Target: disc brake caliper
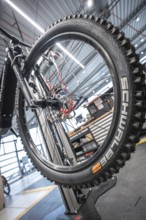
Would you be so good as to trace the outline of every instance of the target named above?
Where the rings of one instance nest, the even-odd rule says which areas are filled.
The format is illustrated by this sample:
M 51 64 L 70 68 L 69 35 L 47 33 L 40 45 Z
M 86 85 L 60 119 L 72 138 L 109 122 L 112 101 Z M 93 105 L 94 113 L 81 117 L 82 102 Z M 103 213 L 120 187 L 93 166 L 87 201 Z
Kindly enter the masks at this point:
M 69 115 L 71 112 L 72 111 L 74 110 L 74 102 L 72 98 L 71 98 L 69 93 L 68 93 L 67 89 L 60 86 L 55 86 L 57 87 L 53 88 L 53 96 L 55 96 L 56 100 L 57 98 L 59 102 L 61 107 L 60 108 L 60 113 L 64 115 Z

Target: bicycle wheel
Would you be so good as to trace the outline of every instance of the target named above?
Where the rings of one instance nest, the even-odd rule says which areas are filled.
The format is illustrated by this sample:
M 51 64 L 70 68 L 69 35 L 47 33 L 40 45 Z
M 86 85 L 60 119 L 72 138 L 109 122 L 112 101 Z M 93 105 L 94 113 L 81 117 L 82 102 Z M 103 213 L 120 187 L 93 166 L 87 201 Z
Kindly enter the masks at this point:
M 8 195 L 10 194 L 10 186 L 7 180 L 4 176 L 2 176 L 3 188 L 5 194 Z
M 18 98 L 17 109 L 19 131 L 25 148 L 32 161 L 38 170 L 45 176 L 56 183 L 69 187 L 88 187 L 92 185 L 96 185 L 111 177 L 113 173 L 118 172 L 119 168 L 124 166 L 126 160 L 130 159 L 130 154 L 135 150 L 135 144 L 139 139 L 139 135 L 142 127 L 143 103 L 142 99 L 143 93 L 143 76 L 139 62 L 134 50 L 130 43 L 118 29 L 111 24 L 99 18 L 95 18 L 92 16 L 85 16 L 79 15 L 68 17 L 52 26 L 46 32 L 36 43 L 30 53 L 26 62 L 25 73 L 36 100 L 45 100 L 40 107 L 33 109 L 29 109 L 21 91 Z M 98 100 L 96 104 L 98 108 L 98 113 L 102 112 L 104 103 L 100 103 L 103 96 L 107 98 L 110 96 L 112 100 L 112 108 L 104 111 L 101 117 L 93 117 L 85 125 L 82 121 L 85 117 L 80 117 L 80 113 L 81 115 L 89 114 L 89 107 L 94 98 Z M 44 85 L 37 74 L 38 68 L 42 75 L 45 83 L 49 91 L 45 92 Z M 81 118 L 82 127 L 77 124 L 77 117 Z M 82 148 L 82 152 L 78 153 L 77 147 Z M 91 107 L 90 114 L 95 111 Z M 88 143 L 88 148 L 83 147 Z

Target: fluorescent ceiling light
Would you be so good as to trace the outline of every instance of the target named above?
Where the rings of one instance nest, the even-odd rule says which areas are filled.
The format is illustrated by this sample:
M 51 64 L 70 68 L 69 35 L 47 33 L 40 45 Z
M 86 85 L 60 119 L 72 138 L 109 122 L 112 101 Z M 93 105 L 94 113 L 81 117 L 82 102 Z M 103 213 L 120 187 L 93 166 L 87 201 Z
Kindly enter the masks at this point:
M 73 55 L 63 47 L 60 43 L 56 43 L 57 46 L 63 51 L 72 59 L 79 65 L 84 69 L 85 68 Z
M 20 9 L 13 3 L 9 0 L 4 0 L 14 9 L 22 16 L 30 23 L 35 27 L 41 32 L 43 33 L 45 31 L 38 25 L 36 24 L 38 23 L 36 23 L 28 16 Z
M 146 63 L 146 59 L 142 61 L 141 60 L 141 64 L 145 64 Z
M 37 63 L 39 65 L 40 65 L 43 59 L 42 55 L 38 60 Z
M 91 7 L 93 5 L 93 1 L 92 0 L 88 0 L 87 3 L 88 7 Z
M 140 63 L 141 62 L 145 59 L 146 59 L 146 55 L 140 59 Z
M 136 20 L 138 22 L 140 19 L 138 16 Z
M 146 54 L 144 57 L 140 59 L 141 64 L 142 64 L 146 63 Z

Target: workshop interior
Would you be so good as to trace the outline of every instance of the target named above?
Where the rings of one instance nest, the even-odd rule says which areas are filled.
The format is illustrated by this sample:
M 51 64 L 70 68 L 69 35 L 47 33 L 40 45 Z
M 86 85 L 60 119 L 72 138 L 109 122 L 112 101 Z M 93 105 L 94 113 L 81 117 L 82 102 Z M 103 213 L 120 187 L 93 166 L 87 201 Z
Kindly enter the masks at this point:
M 146 0 L 0 0 L 0 220 L 146 220 L 146 215 L 146 125 Z

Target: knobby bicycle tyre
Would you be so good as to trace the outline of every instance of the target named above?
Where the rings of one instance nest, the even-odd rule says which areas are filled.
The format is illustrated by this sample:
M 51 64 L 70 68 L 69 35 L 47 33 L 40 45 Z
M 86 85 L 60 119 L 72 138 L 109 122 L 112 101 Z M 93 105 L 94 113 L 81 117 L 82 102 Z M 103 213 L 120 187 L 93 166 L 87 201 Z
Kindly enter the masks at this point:
M 139 63 L 139 59 L 135 52 L 135 50 L 128 39 L 119 30 L 110 23 L 100 18 L 86 15 L 73 15 L 58 21 L 54 24 L 37 40 L 30 53 L 26 61 L 25 72 L 27 79 L 29 80 L 35 65 L 42 54 L 48 54 L 50 50 L 55 50 L 56 42 L 60 42 L 66 46 L 71 48 L 69 38 L 72 42 L 72 46 L 76 41 L 80 41 L 73 49 L 74 53 L 78 50 L 77 45 L 79 45 L 81 40 L 81 45 L 87 44 L 87 48 L 95 47 L 92 52 L 97 51 L 103 58 L 107 64 L 109 73 L 111 71 L 111 77 L 114 93 L 114 110 L 112 118 L 112 122 L 110 128 L 103 144 L 87 161 L 71 166 L 71 162 L 67 166 L 50 161 L 44 157 L 45 153 L 41 151 L 35 142 L 33 135 L 31 135 L 31 130 L 34 125 L 28 125 L 31 117 L 31 120 L 34 116 L 42 126 L 37 110 L 33 110 L 28 113 L 26 112 L 28 111 L 25 100 L 21 91 L 18 92 L 17 103 L 17 116 L 18 126 L 23 145 L 36 168 L 46 177 L 57 184 L 67 187 L 71 187 L 75 188 L 95 186 L 103 182 L 112 177 L 113 174 L 118 172 L 120 168 L 124 166 L 126 161 L 130 158 L 131 153 L 135 151 L 135 145 L 139 140 L 139 136 L 142 128 L 143 108 L 143 99 L 144 87 L 143 83 L 144 79 L 141 66 Z M 51 127 L 49 131 L 51 134 L 50 139 L 58 141 L 59 136 L 55 137 L 54 127 L 58 121 L 48 122 L 48 113 L 43 113 L 46 123 Z M 62 84 L 64 83 L 58 72 L 57 76 Z M 52 68 L 50 63 L 42 68 L 42 73 L 49 64 L 51 69 Z M 90 80 L 92 74 L 91 72 L 87 80 Z M 52 86 L 55 81 L 49 87 L 57 88 Z M 37 84 L 32 88 L 35 90 Z M 75 76 L 73 76 L 73 80 L 75 80 Z M 65 79 L 65 83 L 67 83 L 66 77 Z M 82 81 L 79 86 L 81 88 Z M 88 52 L 89 49 L 85 51 L 83 52 Z M 50 149 L 48 145 L 48 152 Z M 37 88 L 35 92 L 37 94 Z

